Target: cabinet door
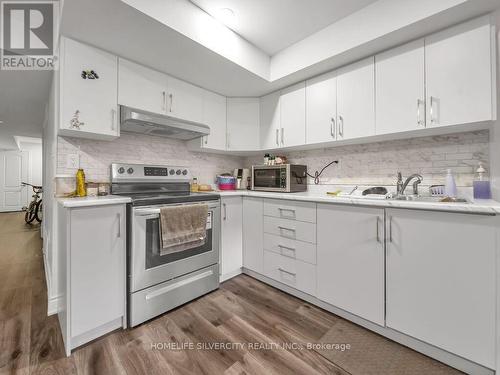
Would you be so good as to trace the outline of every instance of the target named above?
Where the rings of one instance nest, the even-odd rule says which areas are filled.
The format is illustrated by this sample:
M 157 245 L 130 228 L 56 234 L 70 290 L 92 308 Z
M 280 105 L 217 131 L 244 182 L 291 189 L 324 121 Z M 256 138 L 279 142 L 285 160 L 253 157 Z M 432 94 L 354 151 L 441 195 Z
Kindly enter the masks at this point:
M 476 215 L 391 209 L 387 211 L 387 312 L 386 325 L 391 328 L 493 369 L 495 362 L 496 261 L 496 244 L 498 221 L 496 217 Z
M 425 127 L 424 54 L 424 41 L 422 39 L 375 56 L 376 92 L 376 134 L 387 134 L 415 130 Z
M 338 72 L 337 79 L 337 134 L 339 140 L 371 136 L 375 134 L 375 108 L 374 86 L 375 82 L 374 73 L 374 57 L 369 58 L 353 64 L 342 69 Z
M 489 21 L 489 15 L 433 35 L 425 39 L 427 114 L 427 126 L 431 127 L 451 125 L 491 120 L 495 119 L 494 90 L 493 74 L 495 67 L 492 61 L 492 56 L 491 27 Z
M 384 325 L 384 213 L 382 209 L 358 207 L 346 207 L 328 204 L 318 204 L 317 211 L 317 296 L 322 300 L 344 310 L 380 325 Z
M 243 197 L 243 265 L 244 267 L 259 273 L 263 273 L 263 238 L 264 234 L 263 225 L 263 200 L 258 198 Z
M 281 101 L 280 108 L 281 125 L 280 144 L 284 147 L 296 146 L 305 144 L 306 107 L 305 82 L 301 82 L 282 91 L 280 101 Z
M 202 122 L 203 112 L 203 90 L 200 88 L 172 77 L 168 77 L 167 80 L 168 87 L 167 92 L 168 92 L 167 103 L 167 114 L 180 119 L 196 122 Z
M 70 39 L 62 38 L 63 61 L 61 68 L 61 118 L 60 127 L 63 135 L 80 136 L 84 137 L 97 138 L 102 135 L 103 139 L 119 136 L 119 129 L 117 109 L 117 57 L 108 53 Z M 82 78 L 82 72 L 92 70 L 98 75 L 98 79 Z M 81 123 L 80 129 L 72 125 L 74 119 Z M 64 131 L 74 132 L 69 133 Z
M 144 110 L 155 113 L 166 113 L 167 97 L 167 93 L 166 89 L 167 83 L 167 76 L 159 72 L 131 62 L 123 59 L 119 59 L 119 73 L 118 96 L 118 104 Z
M 227 98 L 227 150 L 259 150 L 259 123 L 260 117 L 259 98 Z
M 243 210 L 241 197 L 222 198 L 222 242 L 221 269 L 221 275 L 223 280 L 240 273 L 242 265 L 242 221 L 243 217 L 242 210 Z
M 107 206 L 75 209 L 71 209 L 70 244 L 70 297 L 71 336 L 75 337 L 90 331 L 123 316 L 125 307 L 125 267 L 125 242 L 126 230 L 124 205 Z
M 261 117 L 260 122 L 260 145 L 261 149 L 271 149 L 280 147 L 279 130 L 281 126 L 280 111 L 280 92 L 276 92 L 267 95 L 260 98 L 260 113 Z
M 306 82 L 306 143 L 311 144 L 332 141 L 336 139 L 336 134 L 337 130 L 336 125 L 337 108 L 336 89 L 336 80 L 335 71 L 312 79 Z
M 208 125 L 210 128 L 210 134 L 202 138 L 202 147 L 207 149 L 226 150 L 226 97 L 208 91 L 204 91 L 203 108 L 203 123 Z

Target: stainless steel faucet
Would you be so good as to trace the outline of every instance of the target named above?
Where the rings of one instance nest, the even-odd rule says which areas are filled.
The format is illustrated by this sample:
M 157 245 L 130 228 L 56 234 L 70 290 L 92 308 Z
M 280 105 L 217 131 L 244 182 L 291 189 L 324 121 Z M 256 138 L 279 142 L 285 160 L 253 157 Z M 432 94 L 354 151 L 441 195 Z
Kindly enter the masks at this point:
M 413 184 L 413 193 L 414 195 L 418 195 L 418 185 L 422 182 L 423 178 L 420 174 L 414 174 L 410 175 L 403 183 L 401 172 L 398 172 L 397 175 L 398 180 L 397 181 L 397 195 L 404 195 L 405 190 L 408 185 L 411 181 L 411 180 L 416 179 L 414 183 Z

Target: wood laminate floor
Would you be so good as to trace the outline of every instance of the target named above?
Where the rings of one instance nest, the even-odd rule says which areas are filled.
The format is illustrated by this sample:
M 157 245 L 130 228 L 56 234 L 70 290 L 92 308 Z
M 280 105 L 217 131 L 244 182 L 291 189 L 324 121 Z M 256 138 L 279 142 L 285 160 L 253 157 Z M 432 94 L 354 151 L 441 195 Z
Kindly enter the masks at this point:
M 220 289 L 134 329 L 117 331 L 76 350 L 68 359 L 65 354 L 56 316 L 46 317 L 47 301 L 39 228 L 25 227 L 21 213 L 0 214 L 0 374 L 37 374 L 54 375 L 58 374 L 99 375 L 130 374 L 229 374 L 328 374 L 345 375 L 349 373 L 316 352 L 306 347 L 307 343 L 317 343 L 337 323 L 346 321 L 331 314 L 244 275 L 239 276 L 221 285 Z M 353 375 L 378 374 L 367 368 Z M 296 347 L 284 347 L 293 343 Z M 403 371 L 393 374 L 409 374 Z

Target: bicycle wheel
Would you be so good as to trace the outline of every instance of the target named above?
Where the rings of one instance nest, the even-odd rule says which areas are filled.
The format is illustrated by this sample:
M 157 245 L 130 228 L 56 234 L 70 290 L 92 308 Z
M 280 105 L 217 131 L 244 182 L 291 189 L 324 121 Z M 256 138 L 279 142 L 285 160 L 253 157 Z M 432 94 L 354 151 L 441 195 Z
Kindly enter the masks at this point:
M 40 223 L 42 222 L 43 214 L 43 207 L 42 200 L 40 200 L 36 205 L 35 210 L 35 214 L 36 220 Z
M 30 224 L 35 220 L 36 216 L 35 207 L 36 209 L 36 204 L 37 203 L 31 202 L 26 211 L 25 216 L 25 222 L 28 224 Z

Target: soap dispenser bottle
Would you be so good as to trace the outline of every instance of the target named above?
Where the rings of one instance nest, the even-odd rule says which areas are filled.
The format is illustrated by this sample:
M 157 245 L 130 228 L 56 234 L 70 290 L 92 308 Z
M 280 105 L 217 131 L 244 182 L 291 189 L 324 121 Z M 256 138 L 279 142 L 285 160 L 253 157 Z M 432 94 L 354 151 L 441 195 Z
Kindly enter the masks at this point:
M 447 172 L 445 184 L 445 194 L 447 197 L 454 198 L 457 196 L 457 190 L 455 180 L 453 175 L 451 169 L 448 169 Z
M 485 176 L 486 171 L 481 162 L 479 166 L 476 171 L 477 172 L 477 176 L 473 183 L 473 193 L 474 199 L 491 199 L 491 192 L 490 181 Z

